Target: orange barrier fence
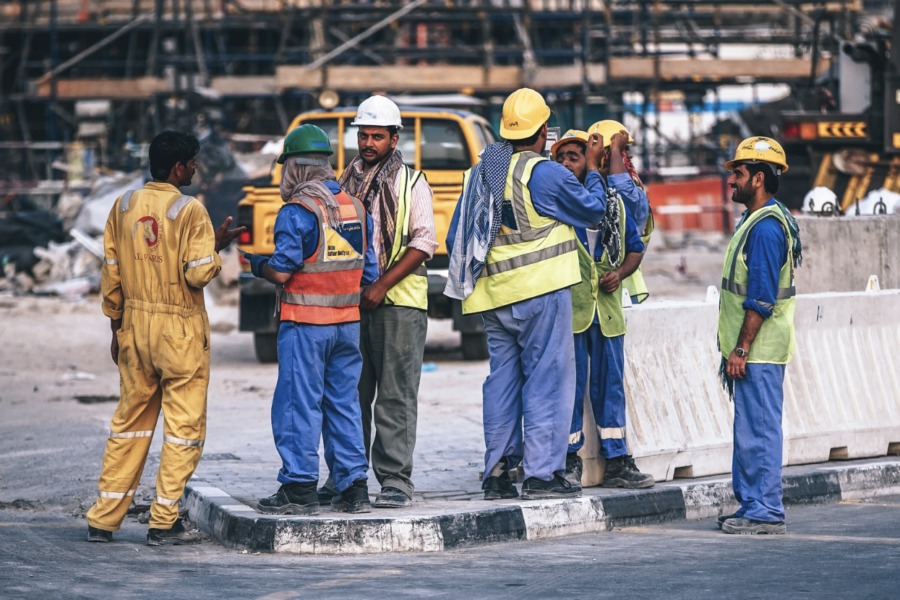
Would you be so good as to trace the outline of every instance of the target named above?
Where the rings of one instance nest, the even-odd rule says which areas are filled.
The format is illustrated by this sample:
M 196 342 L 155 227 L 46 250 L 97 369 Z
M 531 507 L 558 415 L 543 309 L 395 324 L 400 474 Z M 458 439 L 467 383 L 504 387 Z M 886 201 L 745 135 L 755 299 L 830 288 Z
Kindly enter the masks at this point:
M 731 213 L 731 202 L 726 196 L 724 180 L 719 177 L 706 177 L 675 182 L 651 183 L 645 186 L 652 208 L 656 225 L 665 230 L 674 231 L 695 230 L 732 232 L 733 220 Z

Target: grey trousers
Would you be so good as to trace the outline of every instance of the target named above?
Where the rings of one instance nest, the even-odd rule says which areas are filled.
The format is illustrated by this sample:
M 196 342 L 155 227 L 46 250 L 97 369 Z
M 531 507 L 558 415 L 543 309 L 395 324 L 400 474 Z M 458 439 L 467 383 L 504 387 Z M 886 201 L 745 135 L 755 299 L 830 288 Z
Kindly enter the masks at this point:
M 411 497 L 414 489 L 412 474 L 417 422 L 417 401 L 427 329 L 427 312 L 407 307 L 381 306 L 373 311 L 360 310 L 360 348 L 363 359 L 363 366 L 358 387 L 366 454 L 372 465 L 376 477 L 382 488 L 390 486 L 401 490 Z M 335 489 L 330 475 L 324 487 Z M 372 439 L 373 416 L 375 430 L 374 443 Z

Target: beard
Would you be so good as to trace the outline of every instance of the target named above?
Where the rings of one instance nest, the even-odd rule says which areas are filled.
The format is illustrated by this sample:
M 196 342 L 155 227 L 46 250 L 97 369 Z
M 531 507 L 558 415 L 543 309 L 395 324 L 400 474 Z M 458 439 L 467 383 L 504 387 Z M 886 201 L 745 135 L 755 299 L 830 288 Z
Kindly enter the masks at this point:
M 743 187 L 734 187 L 732 194 L 732 202 L 738 203 L 743 205 L 747 205 L 752 200 L 754 196 L 753 190 L 748 186 Z

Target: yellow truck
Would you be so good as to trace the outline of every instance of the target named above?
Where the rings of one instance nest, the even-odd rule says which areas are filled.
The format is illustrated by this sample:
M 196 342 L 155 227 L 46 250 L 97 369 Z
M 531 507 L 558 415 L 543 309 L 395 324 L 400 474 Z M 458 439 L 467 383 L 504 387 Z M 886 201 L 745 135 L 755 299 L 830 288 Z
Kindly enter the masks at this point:
M 450 222 L 462 189 L 463 172 L 475 164 L 483 148 L 497 139 L 487 120 L 469 112 L 457 110 L 400 107 L 403 124 L 398 145 L 407 164 L 424 173 L 434 192 L 434 216 L 439 246 L 431 260 L 426 262 L 429 273 L 429 318 L 453 318 L 454 329 L 461 332 L 463 357 L 470 360 L 487 358 L 487 343 L 480 315 L 463 316 L 459 302 L 442 296 L 449 262 L 445 241 Z M 240 278 L 240 303 L 239 330 L 253 332 L 256 355 L 260 362 L 277 362 L 276 342 L 279 323 L 275 315 L 275 287 L 267 281 L 253 277 L 249 272 L 249 265 L 243 263 Z M 245 195 L 238 205 L 237 224 L 249 228 L 239 239 L 238 247 L 245 252 L 270 256 L 274 250 L 274 223 L 282 202 L 280 195 L 281 165 L 274 164 L 270 187 L 244 187 Z M 303 123 L 313 123 L 328 133 L 334 153 L 329 159 L 337 177 L 358 153 L 356 127 L 350 125 L 357 112 L 354 108 L 310 111 L 297 116 L 290 125 L 289 132 Z

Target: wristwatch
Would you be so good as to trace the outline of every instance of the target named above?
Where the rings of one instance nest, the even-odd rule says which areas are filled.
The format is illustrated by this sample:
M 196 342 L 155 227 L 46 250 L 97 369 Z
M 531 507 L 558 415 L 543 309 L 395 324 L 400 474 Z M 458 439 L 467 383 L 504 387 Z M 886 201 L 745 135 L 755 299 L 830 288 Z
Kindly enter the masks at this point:
M 748 351 L 743 349 L 744 348 L 737 347 L 734 351 L 736 355 L 737 356 L 741 358 L 747 358 L 749 354 L 749 352 Z

